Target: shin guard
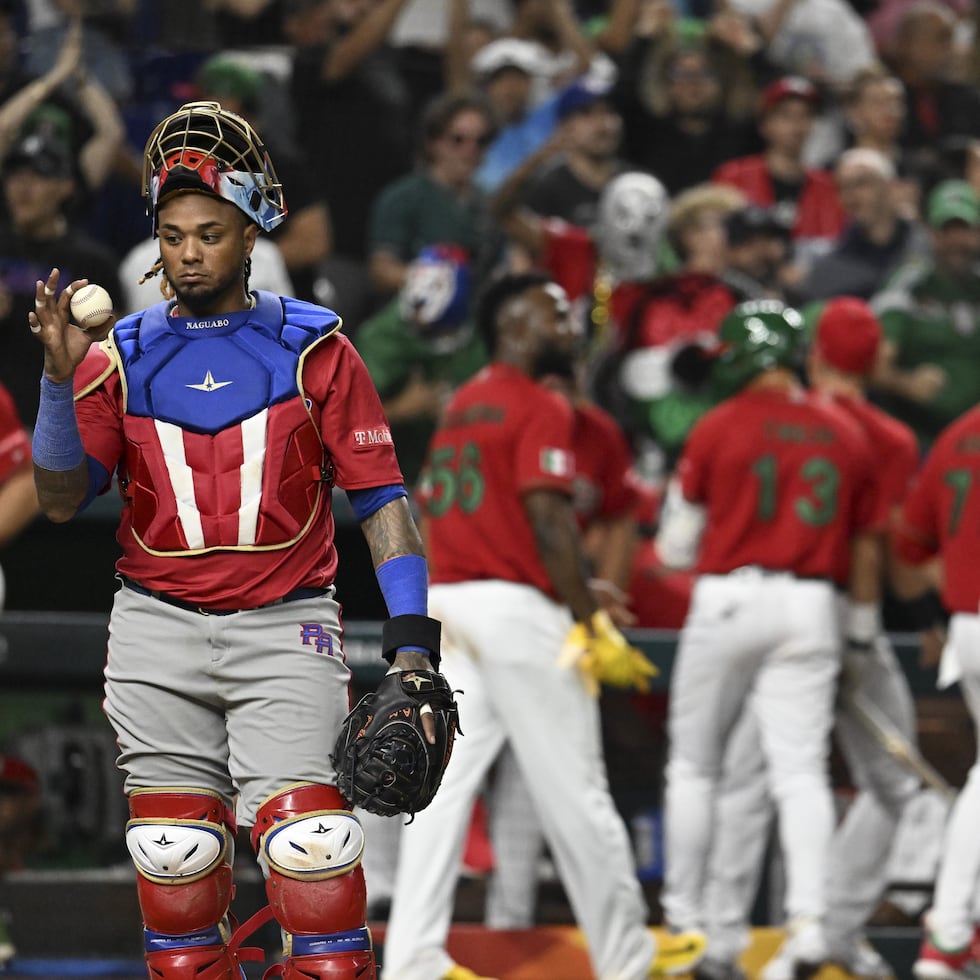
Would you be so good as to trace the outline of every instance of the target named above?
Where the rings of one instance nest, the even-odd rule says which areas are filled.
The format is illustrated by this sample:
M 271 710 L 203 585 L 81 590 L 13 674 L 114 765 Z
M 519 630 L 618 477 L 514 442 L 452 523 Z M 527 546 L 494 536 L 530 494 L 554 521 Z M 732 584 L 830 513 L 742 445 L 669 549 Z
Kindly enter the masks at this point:
M 366 926 L 366 892 L 361 864 L 364 842 L 363 830 L 334 787 L 306 784 L 289 788 L 266 801 L 259 810 L 252 836 L 253 845 L 268 867 L 267 894 L 275 916 L 288 935 L 282 976 L 288 980 L 376 980 L 375 962 L 370 934 Z
M 139 790 L 130 795 L 130 818 L 126 830 L 126 843 L 138 872 L 137 889 L 145 930 L 146 961 L 150 977 L 156 980 L 241 980 L 235 957 L 227 948 L 227 917 L 231 900 L 234 817 L 219 796 L 206 790 L 181 789 Z

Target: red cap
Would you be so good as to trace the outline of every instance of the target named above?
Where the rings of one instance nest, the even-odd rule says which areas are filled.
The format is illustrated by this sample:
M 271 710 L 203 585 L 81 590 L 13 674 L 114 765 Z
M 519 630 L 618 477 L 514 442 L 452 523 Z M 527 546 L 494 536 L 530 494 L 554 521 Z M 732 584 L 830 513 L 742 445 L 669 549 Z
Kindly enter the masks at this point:
M 38 776 L 34 768 L 18 757 L 10 755 L 0 755 L 0 784 L 17 788 L 31 792 L 36 792 L 38 788 Z
M 819 104 L 819 94 L 817 88 L 805 78 L 798 76 L 787 76 L 772 82 L 762 93 L 761 113 L 766 113 L 785 98 L 801 98 L 815 107 Z
M 817 350 L 830 367 L 846 373 L 864 375 L 870 371 L 876 358 L 882 334 L 880 323 L 867 303 L 857 297 L 838 297 L 827 302 L 818 318 L 814 340 Z

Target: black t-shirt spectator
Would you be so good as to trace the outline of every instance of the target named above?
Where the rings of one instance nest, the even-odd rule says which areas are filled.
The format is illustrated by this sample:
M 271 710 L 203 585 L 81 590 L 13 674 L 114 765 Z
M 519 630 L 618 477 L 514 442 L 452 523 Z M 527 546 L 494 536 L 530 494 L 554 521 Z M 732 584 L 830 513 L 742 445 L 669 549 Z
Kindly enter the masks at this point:
M 601 190 L 584 184 L 573 172 L 564 160 L 559 159 L 545 164 L 529 182 L 524 197 L 524 203 L 539 215 L 560 218 L 571 224 L 588 229 L 594 226 Z M 617 165 L 614 176 L 631 169 L 624 161 Z
M 377 193 L 391 181 L 412 169 L 412 125 L 410 102 L 391 50 L 383 47 L 366 58 L 349 76 L 331 84 L 322 80 L 321 69 L 327 49 L 320 45 L 298 49 L 294 62 L 291 87 L 297 130 L 331 214 L 336 254 L 363 260 L 366 256 L 366 236 L 371 205 Z

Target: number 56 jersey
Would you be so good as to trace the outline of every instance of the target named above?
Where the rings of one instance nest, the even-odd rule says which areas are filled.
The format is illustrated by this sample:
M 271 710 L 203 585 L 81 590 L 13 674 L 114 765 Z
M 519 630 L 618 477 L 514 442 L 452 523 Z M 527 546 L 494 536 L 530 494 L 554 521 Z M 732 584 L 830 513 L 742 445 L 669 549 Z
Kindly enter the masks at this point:
M 876 504 L 870 443 L 859 425 L 839 406 L 795 387 L 791 390 L 757 389 L 734 395 L 702 417 L 690 435 L 677 469 L 684 498 L 705 508 L 706 521 L 696 570 L 702 574 L 725 574 L 742 566 L 757 566 L 809 578 L 824 578 L 843 586 L 847 581 L 850 565 L 850 542 L 854 535 L 873 528 Z
M 557 598 L 538 551 L 523 497 L 534 490 L 550 490 L 572 497 L 574 475 L 573 410 L 569 402 L 510 365 L 491 363 L 456 391 L 432 440 L 419 483 L 419 498 L 425 515 L 430 578 L 432 584 L 494 579 L 532 585 L 553 598 Z

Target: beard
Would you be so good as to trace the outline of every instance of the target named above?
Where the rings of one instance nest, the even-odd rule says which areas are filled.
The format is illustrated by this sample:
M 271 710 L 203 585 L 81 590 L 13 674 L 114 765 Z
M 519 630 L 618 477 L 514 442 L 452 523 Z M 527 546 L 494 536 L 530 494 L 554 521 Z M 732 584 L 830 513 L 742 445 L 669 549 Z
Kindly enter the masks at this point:
M 533 360 L 531 375 L 536 380 L 549 375 L 574 381 L 575 376 L 576 356 L 574 352 L 570 352 L 556 347 L 544 347 Z
M 219 281 L 212 280 L 188 285 L 176 283 L 168 276 L 175 296 L 181 308 L 188 311 L 193 315 L 202 315 L 208 312 L 244 279 L 241 274 L 232 274 Z

